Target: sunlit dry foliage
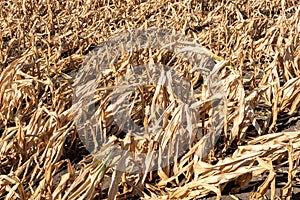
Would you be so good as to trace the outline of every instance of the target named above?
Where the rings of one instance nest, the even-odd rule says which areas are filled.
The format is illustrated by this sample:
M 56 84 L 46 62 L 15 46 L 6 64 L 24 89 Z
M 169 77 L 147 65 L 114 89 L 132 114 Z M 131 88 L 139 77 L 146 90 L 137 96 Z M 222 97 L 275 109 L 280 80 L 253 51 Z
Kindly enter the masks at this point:
M 294 193 L 294 187 L 300 183 L 299 172 L 300 130 L 293 132 L 285 130 L 290 124 L 290 119 L 299 117 L 300 97 L 300 2 L 291 0 L 273 1 L 269 0 L 245 1 L 179 1 L 165 0 L 155 1 L 103 0 L 73 1 L 65 0 L 43 1 L 35 0 L 13 1 L 9 0 L 0 2 L 0 181 L 0 199 L 82 199 L 111 198 L 125 199 L 132 197 L 148 199 L 193 199 L 203 197 L 213 193 L 219 198 L 230 185 L 229 193 L 237 193 L 248 185 L 257 177 L 264 175 L 264 181 L 258 184 L 248 197 L 252 199 L 263 199 L 270 189 L 270 199 L 291 198 Z M 109 167 L 113 155 L 112 151 L 102 159 L 98 160 L 88 152 L 78 135 L 74 120 L 76 113 L 72 101 L 74 85 L 80 81 L 75 75 L 90 50 L 120 32 L 140 28 L 148 28 L 153 26 L 177 31 L 195 40 L 207 49 L 207 55 L 218 65 L 219 75 L 226 89 L 225 116 L 221 135 L 215 147 L 204 158 L 199 152 L 204 141 L 196 138 L 192 146 L 180 157 L 176 157 L 173 164 L 149 173 L 133 174 L 120 172 Z M 145 63 L 150 63 L 156 60 L 173 57 L 166 52 L 146 49 L 131 55 L 125 55 L 114 63 L 112 73 L 105 74 L 94 98 L 102 107 L 100 119 L 105 137 L 110 137 L 110 142 L 128 145 L 138 151 L 150 152 L 153 145 L 151 138 L 141 138 L 137 142 L 120 136 L 120 130 L 113 129 L 110 106 L 105 100 L 109 97 L 109 89 L 102 88 L 117 85 L 119 80 L 126 72 L 135 58 Z M 170 103 L 173 97 L 167 92 L 160 94 L 156 86 L 150 86 L 139 92 L 149 106 L 152 101 Z M 190 73 L 191 64 L 180 60 L 171 66 L 187 77 L 193 85 L 201 78 L 197 72 Z M 133 108 L 132 112 L 137 122 L 147 126 L 147 117 L 139 99 L 132 102 Z M 278 173 L 287 177 L 280 193 L 275 193 Z M 209 108 L 205 106 L 205 83 L 199 100 L 203 112 L 209 112 Z M 174 116 L 165 125 L 171 133 L 180 116 Z M 169 112 L 175 112 L 178 107 L 174 106 Z M 202 118 L 205 128 L 208 123 Z M 144 145 L 144 149 L 137 148 Z

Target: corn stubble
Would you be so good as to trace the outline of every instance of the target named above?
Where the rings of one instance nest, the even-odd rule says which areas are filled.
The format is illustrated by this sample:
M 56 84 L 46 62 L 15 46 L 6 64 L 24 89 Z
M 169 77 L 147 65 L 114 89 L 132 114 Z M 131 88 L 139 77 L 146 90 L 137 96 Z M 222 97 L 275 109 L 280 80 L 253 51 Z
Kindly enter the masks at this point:
M 122 199 L 139 196 L 145 199 L 195 199 L 215 193 L 219 200 L 228 183 L 234 183 L 231 194 L 237 193 L 257 177 L 266 174 L 265 178 L 248 197 L 252 199 L 263 199 L 269 189 L 271 199 L 291 198 L 295 186 L 300 185 L 299 176 L 300 132 L 277 131 L 279 122 L 284 116 L 291 117 L 299 116 L 300 96 L 300 6 L 298 1 L 239 1 L 225 3 L 221 1 L 186 1 L 182 2 L 162 0 L 158 1 L 25 1 L 1 1 L 0 16 L 0 143 L 0 199 L 76 199 L 115 198 Z M 74 121 L 76 112 L 72 106 L 74 75 L 86 57 L 89 50 L 124 30 L 152 26 L 173 29 L 194 39 L 213 53 L 209 54 L 219 66 L 221 78 L 224 82 L 226 90 L 225 116 L 222 134 L 217 144 L 206 157 L 199 157 L 199 149 L 203 140 L 199 139 L 180 157 L 176 158 L 172 165 L 144 174 L 132 174 L 115 171 L 108 166 L 112 159 L 111 154 L 99 161 L 85 151 L 76 132 Z M 121 143 L 136 151 L 152 152 L 151 138 L 130 139 L 120 137 L 120 130 L 114 128 L 108 110 L 99 114 L 103 133 L 110 138 L 111 144 Z M 130 67 L 130 60 L 137 59 L 147 63 L 151 62 L 149 51 L 119 58 L 112 69 L 125 69 Z M 135 118 L 147 127 L 147 116 L 142 108 L 140 99 L 135 99 L 132 112 Z M 109 86 L 115 85 L 126 70 L 112 71 L 103 82 L 108 87 L 104 90 L 109 92 Z M 156 88 L 153 86 L 139 91 L 145 104 L 150 105 L 152 100 L 151 96 Z M 287 179 L 279 194 L 275 192 L 278 174 L 283 171 Z M 94 100 L 109 107 L 101 93 L 101 86 Z M 166 102 L 173 98 L 168 92 L 162 92 L 159 98 Z M 178 61 L 177 67 L 183 73 L 190 65 Z M 200 77 L 196 73 L 187 76 L 192 84 Z M 171 127 L 176 121 L 166 121 L 165 127 Z M 208 112 L 210 108 L 203 106 L 201 113 Z M 167 53 L 161 52 L 156 57 L 163 58 Z M 199 105 L 205 105 L 203 96 L 199 100 Z M 203 127 L 207 126 L 205 119 L 201 118 Z M 203 95 L 207 88 L 202 85 Z

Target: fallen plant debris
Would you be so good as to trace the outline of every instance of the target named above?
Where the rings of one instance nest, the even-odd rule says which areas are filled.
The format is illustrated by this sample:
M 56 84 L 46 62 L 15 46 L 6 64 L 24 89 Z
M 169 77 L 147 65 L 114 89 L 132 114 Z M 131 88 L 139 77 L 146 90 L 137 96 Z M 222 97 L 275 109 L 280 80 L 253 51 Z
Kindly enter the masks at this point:
M 300 128 L 298 123 L 300 100 L 300 2 L 291 0 L 273 1 L 269 0 L 245 1 L 241 0 L 233 1 L 176 1 L 170 0 L 128 1 L 98 0 L 80 1 L 61 0 L 45 1 L 34 0 L 14 1 L 0 1 L 0 176 L 0 195 L 1 199 L 139 199 L 188 199 L 207 198 L 212 195 L 219 200 L 223 195 L 237 199 L 238 194 L 250 188 L 249 193 L 241 198 L 258 199 L 292 199 L 300 196 L 299 158 L 300 150 Z M 75 76 L 91 50 L 123 31 L 151 27 L 165 28 L 185 35 L 203 46 L 212 60 L 219 66 L 220 76 L 226 89 L 225 116 L 222 133 L 215 146 L 206 157 L 201 157 L 199 153 L 203 140 L 199 139 L 180 157 L 175 159 L 173 164 L 151 172 L 135 174 L 121 172 L 109 167 L 115 155 L 111 152 L 99 160 L 89 152 L 79 136 L 75 121 L 76 111 L 72 103 L 74 85 L 82 79 Z M 131 139 L 114 127 L 108 103 L 104 101 L 110 86 L 114 86 L 134 62 L 152 63 L 151 57 L 159 62 L 168 61 L 177 56 L 166 52 L 146 49 L 118 59 L 109 67 L 115 70 L 107 74 L 101 81 L 94 100 L 102 106 L 101 121 L 105 135 L 112 144 L 120 144 L 148 153 L 154 148 L 151 138 Z M 193 66 L 183 60 L 179 59 L 169 65 L 188 77 L 193 86 L 199 86 L 203 93 L 199 93 L 199 105 L 203 106 L 202 113 L 209 112 L 210 107 L 205 107 L 205 96 L 201 96 L 207 89 L 204 84 L 196 85 L 202 79 L 197 72 L 187 73 Z M 140 99 L 132 102 L 133 118 L 146 127 L 146 112 L 142 108 Z M 150 105 L 156 90 L 156 86 L 149 86 L 140 91 L 146 105 Z M 162 94 L 157 96 L 157 101 L 170 103 L 173 97 L 162 89 Z M 164 125 L 171 131 L 180 115 Z M 202 128 L 207 126 L 205 115 L 201 117 Z

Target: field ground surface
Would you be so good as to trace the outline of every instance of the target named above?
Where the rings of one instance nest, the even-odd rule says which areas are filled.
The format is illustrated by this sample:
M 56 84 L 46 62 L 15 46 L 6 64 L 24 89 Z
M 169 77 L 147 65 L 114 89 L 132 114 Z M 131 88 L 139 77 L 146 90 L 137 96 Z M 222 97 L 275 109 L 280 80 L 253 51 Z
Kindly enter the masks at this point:
M 300 199 L 300 178 L 299 174 L 300 132 L 300 2 L 295 0 L 258 0 L 252 1 L 240 0 L 232 1 L 210 0 L 197 1 L 193 0 L 178 1 L 172 0 L 89 0 L 85 1 L 71 0 L 1 0 L 0 8 L 0 199 L 200 199 Z M 116 124 L 114 115 L 119 103 L 111 100 L 116 93 L 123 95 L 120 81 L 126 77 L 128 87 L 132 79 L 127 78 L 136 65 L 150 65 L 154 63 L 166 65 L 180 74 L 195 89 L 197 113 L 190 114 L 175 94 L 157 84 L 140 86 L 129 98 L 127 106 L 132 121 L 144 128 L 146 135 L 132 136 L 130 131 L 122 131 L 123 124 Z M 192 60 L 182 58 L 179 53 L 149 47 L 140 49 L 117 56 L 107 50 L 99 53 L 112 58 L 104 70 L 96 71 L 97 64 L 89 65 L 89 52 L 94 51 L 106 41 L 117 41 L 105 44 L 117 45 L 119 40 L 129 31 L 142 30 L 142 35 L 155 26 L 157 30 L 170 30 L 170 35 L 163 35 L 162 46 L 167 47 L 177 45 L 169 40 L 176 33 L 202 47 L 203 57 L 197 58 L 207 70 L 211 66 L 207 76 Z M 90 96 L 88 77 L 98 77 L 92 99 L 94 107 L 88 107 L 86 112 L 78 112 L 82 108 L 90 105 L 85 100 Z M 223 109 L 216 109 L 212 90 L 222 88 Z M 145 155 L 145 160 L 132 156 L 131 161 L 135 167 L 140 167 L 138 173 L 133 173 L 130 165 L 118 169 L 130 155 Z M 161 127 L 153 132 L 150 126 L 155 117 L 162 120 Z M 97 120 L 89 115 L 89 108 L 96 110 Z M 217 73 L 217 84 L 209 84 L 212 76 Z M 163 78 L 167 82 L 177 83 L 170 75 Z M 158 169 L 152 169 L 153 163 L 158 165 Z M 218 135 L 213 134 L 216 128 L 220 131 Z M 177 149 L 184 149 L 179 156 Z M 183 135 L 190 139 L 178 139 Z M 127 154 L 115 154 L 121 150 Z M 195 116 L 198 121 L 191 123 Z M 185 119 L 187 128 L 183 129 Z M 219 126 L 211 125 L 217 121 Z M 167 161 L 169 165 L 161 165 Z

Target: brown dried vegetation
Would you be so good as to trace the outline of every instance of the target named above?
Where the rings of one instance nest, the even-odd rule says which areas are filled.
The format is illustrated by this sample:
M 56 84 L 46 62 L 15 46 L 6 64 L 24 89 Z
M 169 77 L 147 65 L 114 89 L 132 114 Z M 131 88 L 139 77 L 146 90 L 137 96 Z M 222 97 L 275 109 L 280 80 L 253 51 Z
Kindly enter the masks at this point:
M 300 130 L 292 132 L 285 130 L 291 120 L 299 116 L 300 94 L 300 2 L 291 0 L 273 1 L 269 0 L 245 1 L 174 1 L 170 0 L 150 1 L 98 1 L 94 0 L 82 1 L 41 1 L 35 0 L 13 1 L 0 1 L 0 160 L 0 199 L 80 199 L 141 197 L 147 199 L 195 199 L 215 193 L 219 199 L 233 183 L 230 193 L 237 193 L 263 174 L 266 179 L 254 188 L 249 197 L 253 199 L 262 199 L 269 189 L 271 199 L 291 198 L 300 181 L 298 170 L 300 149 Z M 99 161 L 86 151 L 76 132 L 72 99 L 75 74 L 91 49 L 119 32 L 144 27 L 154 27 L 173 29 L 196 40 L 210 51 L 210 55 L 220 66 L 220 76 L 226 83 L 226 105 L 223 132 L 216 146 L 207 157 L 200 159 L 197 155 L 199 141 L 169 167 L 145 174 L 133 175 L 115 171 L 107 166 L 111 156 Z M 105 133 L 113 141 L 127 144 L 129 141 L 118 136 L 118 131 L 109 130 L 109 114 L 104 113 L 101 120 L 106 123 Z M 279 173 L 287 177 L 279 195 L 276 191 L 277 182 Z M 109 75 L 110 79 L 103 80 L 109 86 L 124 72 L 120 71 Z M 129 60 L 126 56 L 115 65 L 128 65 Z M 148 62 L 144 55 L 134 55 L 141 56 Z M 136 112 L 143 112 L 136 107 Z

